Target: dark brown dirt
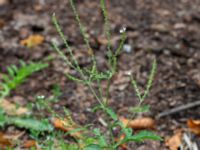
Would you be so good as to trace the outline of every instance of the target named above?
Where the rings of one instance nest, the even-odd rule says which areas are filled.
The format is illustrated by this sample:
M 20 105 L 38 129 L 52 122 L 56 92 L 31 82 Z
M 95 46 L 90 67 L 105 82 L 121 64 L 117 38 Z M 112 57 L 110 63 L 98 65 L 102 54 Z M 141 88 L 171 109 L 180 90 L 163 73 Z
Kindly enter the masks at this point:
M 127 36 L 126 45 L 132 47 L 130 52 L 124 50 L 119 59 L 119 73 L 116 78 L 111 87 L 110 103 L 119 115 L 127 116 L 129 107 L 137 103 L 137 99 L 134 90 L 131 86 L 129 80 L 125 75 L 127 71 L 131 71 L 141 87 L 144 88 L 153 58 L 157 59 L 158 65 L 156 77 L 153 86 L 149 95 L 145 102 L 151 106 L 151 112 L 144 115 L 155 118 L 159 113 L 177 106 L 200 100 L 200 34 L 200 0 L 156 0 L 142 0 L 138 1 L 130 0 L 114 0 L 107 3 L 111 23 L 112 41 L 112 45 L 115 50 L 119 42 L 119 31 L 121 27 L 126 26 L 127 30 Z M 58 45 L 62 48 L 63 44 L 52 24 L 51 19 L 52 14 L 55 12 L 72 47 L 82 66 L 87 65 L 89 61 L 86 56 L 84 43 L 68 1 L 60 0 L 40 0 L 36 1 L 32 0 L 12 0 L 9 4 L 0 6 L 0 71 L 6 73 L 6 66 L 13 64 L 17 64 L 20 59 L 27 61 L 38 61 L 43 60 L 50 55 L 58 58 L 56 54 L 52 51 L 51 40 L 57 41 Z M 84 86 L 75 84 L 64 76 L 64 72 L 72 72 L 60 59 L 56 59 L 50 62 L 50 67 L 39 73 L 36 73 L 23 84 L 13 91 L 9 99 L 16 101 L 20 100 L 24 105 L 34 100 L 36 95 L 42 95 L 49 96 L 53 85 L 57 84 L 61 86 L 62 94 L 60 101 L 54 106 L 59 110 L 63 105 L 72 111 L 74 119 L 81 124 L 92 123 L 100 124 L 97 118 L 101 117 L 93 114 L 88 110 L 97 103 L 92 96 Z M 105 50 L 106 46 L 103 41 L 105 37 L 103 34 L 103 18 L 98 1 L 90 0 L 85 1 L 81 0 L 77 0 L 77 7 L 84 25 L 86 25 L 86 29 L 90 38 L 91 45 L 94 50 L 101 69 L 106 66 L 105 59 Z M 165 138 L 172 135 L 174 130 L 181 127 L 185 128 L 187 119 L 192 118 L 199 119 L 200 107 L 195 107 L 157 120 L 157 130 L 158 134 Z M 31 49 L 24 47 L 20 45 L 20 40 L 37 33 L 45 36 L 45 42 L 41 45 Z M 166 149 L 164 142 L 148 142 L 132 149 L 145 150 L 161 150 Z

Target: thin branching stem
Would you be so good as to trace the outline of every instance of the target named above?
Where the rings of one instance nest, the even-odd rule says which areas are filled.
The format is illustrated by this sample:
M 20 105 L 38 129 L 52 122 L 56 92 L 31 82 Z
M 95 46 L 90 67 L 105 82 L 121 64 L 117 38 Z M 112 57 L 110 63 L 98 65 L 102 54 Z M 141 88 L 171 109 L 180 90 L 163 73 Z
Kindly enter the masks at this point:
M 142 94 L 139 89 L 136 80 L 135 81 L 131 75 L 130 77 L 132 85 L 135 90 L 137 96 L 139 100 L 139 102 L 136 107 L 141 107 L 142 104 L 144 100 L 148 94 L 151 86 L 152 86 L 154 77 L 155 75 L 156 70 L 157 66 L 156 59 L 154 59 L 153 62 L 150 73 L 150 76 L 149 74 L 147 85 L 145 91 L 143 95 Z M 129 125 L 131 120 L 135 117 L 136 113 L 133 113 L 131 117 L 126 126 L 127 128 Z
M 92 65 L 90 69 L 80 67 L 77 60 L 76 60 L 72 51 L 67 41 L 55 16 L 53 16 L 53 22 L 68 51 L 70 55 L 70 58 L 66 57 L 62 51 L 53 43 L 53 45 L 58 54 L 65 60 L 66 64 L 73 68 L 80 73 L 82 79 L 79 79 L 68 74 L 68 78 L 78 83 L 79 82 L 83 83 L 87 85 L 92 94 L 99 104 L 101 109 L 106 115 L 105 119 L 108 125 L 109 135 L 108 139 L 109 139 L 108 145 L 114 149 L 115 149 L 122 143 L 126 143 L 125 139 L 115 143 L 113 132 L 113 127 L 117 122 L 122 128 L 122 132 L 128 136 L 127 132 L 123 129 L 128 128 L 130 121 L 125 125 L 122 125 L 117 116 L 115 112 L 110 108 L 108 103 L 109 99 L 110 90 L 111 82 L 113 78 L 117 71 L 117 67 L 118 57 L 120 54 L 126 39 L 126 35 L 125 28 L 122 30 L 120 30 L 121 36 L 119 45 L 115 52 L 111 50 L 111 37 L 110 24 L 106 7 L 105 0 L 100 0 L 100 4 L 104 19 L 104 28 L 107 40 L 108 59 L 109 67 L 109 71 L 104 73 L 105 72 L 99 72 L 97 68 L 97 64 L 95 56 L 93 51 L 90 45 L 89 38 L 83 25 L 81 21 L 77 10 L 75 6 L 74 0 L 69 0 L 69 1 L 77 22 L 87 48 L 88 48 L 89 53 L 92 58 Z M 130 75 L 131 82 L 136 92 L 136 94 L 139 100 L 137 107 L 141 107 L 142 103 L 148 94 L 153 81 L 156 69 L 156 61 L 154 60 L 152 67 L 144 93 L 141 93 L 139 89 L 136 81 Z M 106 78 L 107 82 L 105 93 L 100 82 Z M 134 117 L 136 113 L 133 113 L 131 118 Z
M 100 80 L 97 81 L 98 87 L 98 89 L 100 94 L 100 98 L 103 99 L 103 93 L 102 89 L 101 82 Z
M 111 85 L 111 81 L 113 76 L 116 72 L 117 64 L 117 58 L 121 51 L 123 46 L 126 39 L 126 34 L 124 31 L 121 35 L 120 42 L 119 46 L 114 54 L 113 54 L 111 58 L 111 62 L 112 76 L 108 81 L 106 89 L 106 104 L 108 104 L 109 94 L 109 90 Z
M 148 94 L 153 82 L 153 81 L 156 71 L 157 66 L 156 59 L 153 60 L 152 68 L 150 74 L 148 78 L 147 86 L 146 87 L 146 91 L 145 89 L 144 93 L 142 97 L 142 101 L 144 101 L 144 100 Z
M 110 27 L 110 23 L 108 18 L 108 14 L 106 9 L 105 0 L 101 0 L 100 2 L 101 6 L 101 9 L 103 13 L 104 21 L 105 24 L 104 25 L 106 35 L 108 42 L 107 46 L 108 50 L 110 56 L 112 56 L 111 45 L 111 36 Z
M 75 0 L 70 0 L 70 4 L 74 14 L 77 22 L 80 29 L 80 31 L 82 35 L 88 49 L 91 49 L 89 42 L 89 40 L 87 34 L 86 34 L 84 26 L 83 26 L 78 13 L 75 6 L 74 1 Z
M 57 46 L 55 43 L 52 43 L 53 47 L 56 51 L 62 58 L 68 66 L 73 67 L 71 68 L 75 69 L 77 68 L 73 65 L 71 63 L 64 54 Z
M 90 45 L 88 37 L 86 31 L 85 33 L 85 28 L 82 23 L 80 19 L 79 15 L 75 6 L 74 0 L 70 0 L 70 4 L 72 9 L 75 16 L 75 18 L 77 22 L 81 33 L 83 37 L 85 43 L 88 49 L 89 53 L 92 57 L 93 65 L 97 66 L 96 65 L 96 61 L 93 50 L 92 49 Z
M 89 83 L 87 84 L 90 90 L 95 97 L 96 99 L 102 107 L 103 108 L 105 108 L 105 106 L 95 91 L 91 84 L 92 83 Z
M 71 57 L 77 68 L 79 68 L 79 66 L 77 61 L 74 57 L 73 52 L 72 54 L 72 50 L 68 43 L 68 42 L 65 37 L 61 29 L 60 24 L 59 24 L 57 19 L 54 13 L 52 19 L 52 20 L 55 26 L 57 31 L 62 39 L 67 49 L 70 54 Z
M 72 60 L 75 64 L 76 65 L 75 70 L 79 72 L 84 80 L 85 80 L 85 76 L 77 61 L 74 56 L 72 52 L 72 50 L 68 43 L 68 42 L 65 37 L 61 29 L 60 24 L 59 24 L 55 15 L 54 13 L 52 19 L 52 20 L 55 26 L 57 31 L 62 39 L 69 53 L 71 58 L 72 58 Z M 67 59 L 67 57 L 58 49 L 56 49 L 56 50 L 63 55 L 61 55 L 66 61 Z

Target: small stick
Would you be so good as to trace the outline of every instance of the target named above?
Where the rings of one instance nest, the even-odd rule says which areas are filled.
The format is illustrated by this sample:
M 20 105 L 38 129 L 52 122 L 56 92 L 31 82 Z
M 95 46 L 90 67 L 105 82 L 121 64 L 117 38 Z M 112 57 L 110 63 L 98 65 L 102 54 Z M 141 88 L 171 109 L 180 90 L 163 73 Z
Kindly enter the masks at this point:
M 181 111 L 192 108 L 198 106 L 200 106 L 200 101 L 197 101 L 193 102 L 180 106 L 174 108 L 160 113 L 159 115 L 158 113 L 157 119 L 159 119 L 159 118 L 174 114 Z

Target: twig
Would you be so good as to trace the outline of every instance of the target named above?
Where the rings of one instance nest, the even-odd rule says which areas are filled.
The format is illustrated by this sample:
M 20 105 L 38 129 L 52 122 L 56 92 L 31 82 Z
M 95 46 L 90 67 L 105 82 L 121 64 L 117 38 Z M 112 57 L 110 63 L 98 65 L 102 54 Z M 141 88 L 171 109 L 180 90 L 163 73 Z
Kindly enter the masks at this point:
M 169 110 L 162 112 L 160 114 L 159 113 L 157 117 L 159 120 L 159 118 L 174 114 L 181 111 L 192 108 L 198 106 L 200 106 L 200 101 L 194 101 L 196 102 L 192 102 L 185 105 L 179 106 Z

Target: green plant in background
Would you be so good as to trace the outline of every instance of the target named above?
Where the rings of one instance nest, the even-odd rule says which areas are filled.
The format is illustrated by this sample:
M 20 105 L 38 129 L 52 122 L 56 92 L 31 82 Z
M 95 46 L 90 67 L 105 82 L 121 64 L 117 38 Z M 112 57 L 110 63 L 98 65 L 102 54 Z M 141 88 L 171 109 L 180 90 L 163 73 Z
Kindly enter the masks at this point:
M 30 116 L 10 116 L 5 113 L 4 108 L 0 107 L 0 126 L 1 128 L 5 126 L 6 125 L 14 125 L 18 127 L 27 129 L 36 131 L 41 132 L 48 131 L 52 131 L 53 129 L 53 127 L 49 124 L 47 120 L 43 119 L 45 120 L 40 120 L 40 121 Z
M 105 25 L 105 31 L 108 42 L 107 46 L 108 52 L 108 57 L 109 69 L 104 72 L 100 72 L 97 68 L 97 64 L 94 53 L 89 44 L 89 42 L 84 26 L 83 26 L 73 0 L 70 0 L 70 3 L 75 16 L 75 18 L 79 26 L 82 35 L 89 52 L 91 55 L 92 64 L 91 67 L 81 68 L 78 63 L 73 54 L 72 50 L 67 41 L 56 18 L 55 14 L 53 15 L 52 20 L 55 26 L 55 27 L 63 41 L 71 57 L 66 57 L 64 53 L 59 49 L 55 43 L 52 43 L 54 48 L 57 52 L 63 59 L 66 63 L 68 65 L 79 73 L 80 77 L 79 78 L 69 74 L 66 75 L 69 79 L 78 83 L 81 83 L 86 85 L 99 103 L 99 105 L 94 108 L 94 112 L 98 110 L 103 111 L 106 115 L 105 119 L 108 126 L 109 135 L 107 136 L 103 135 L 99 128 L 94 128 L 90 133 L 90 135 L 92 131 L 93 137 L 85 135 L 83 139 L 77 139 L 79 143 L 79 149 L 90 150 L 101 150 L 105 149 L 108 150 L 112 150 L 117 149 L 120 145 L 131 141 L 140 142 L 146 139 L 161 140 L 161 138 L 152 132 L 148 131 L 142 131 L 138 133 L 134 133 L 131 128 L 128 128 L 128 125 L 125 125 L 120 121 L 118 116 L 108 104 L 109 95 L 109 91 L 112 78 L 117 72 L 117 56 L 120 54 L 126 38 L 126 32 L 124 31 L 121 32 L 121 40 L 118 48 L 114 51 L 111 50 L 111 41 L 110 43 L 111 36 L 110 32 L 108 15 L 105 4 L 105 0 L 100 0 L 101 9 L 104 17 Z M 139 112 L 143 112 L 148 111 L 149 107 L 147 106 L 142 106 L 142 103 L 146 97 L 152 84 L 154 76 L 156 69 L 156 62 L 154 59 L 148 82 L 145 90 L 143 94 L 140 92 L 136 82 L 131 75 L 130 77 L 132 84 L 136 92 L 139 102 L 138 106 L 132 109 L 133 113 Z M 121 131 L 118 136 L 125 135 L 124 139 L 117 141 L 114 140 L 113 129 L 115 127 L 120 127 Z M 101 84 L 102 80 L 107 80 L 107 86 L 106 91 L 104 94 Z M 92 85 L 97 85 L 97 89 Z
M 0 128 L 4 128 L 7 125 L 15 125 L 16 127 L 28 129 L 29 130 L 36 134 L 37 132 L 38 136 L 41 133 L 45 132 L 49 132 L 53 130 L 53 126 L 51 125 L 47 119 L 45 119 L 39 120 L 34 118 L 31 114 L 27 114 L 22 116 L 14 115 L 14 114 L 11 116 L 6 112 L 4 107 L 2 107 L 1 103 L 4 103 L 2 102 L 7 100 L 3 99 L 10 94 L 11 90 L 13 90 L 18 86 L 24 82 L 27 78 L 35 72 L 39 71 L 47 67 L 49 65 L 45 63 L 36 63 L 32 62 L 28 64 L 27 65 L 24 61 L 20 61 L 20 67 L 15 66 L 17 65 L 12 65 L 8 67 L 7 68 L 8 74 L 3 74 L 3 81 L 0 85 Z M 18 110 L 18 106 L 16 104 L 16 109 L 12 106 L 6 106 L 9 107 L 11 112 L 12 110 L 10 109 L 14 109 L 13 111 Z M 7 105 L 12 105 L 8 103 Z
M 8 74 L 9 75 L 5 74 L 3 76 L 3 81 L 4 82 L 0 83 L 0 99 L 2 99 L 10 94 L 10 91 L 15 89 L 18 85 L 22 84 L 27 78 L 27 77 L 31 75 L 35 72 L 39 71 L 48 66 L 48 64 L 44 63 L 36 63 L 32 62 L 28 64 L 27 65 L 24 61 L 20 61 L 20 65 L 19 69 L 16 65 L 12 65 L 7 68 Z

